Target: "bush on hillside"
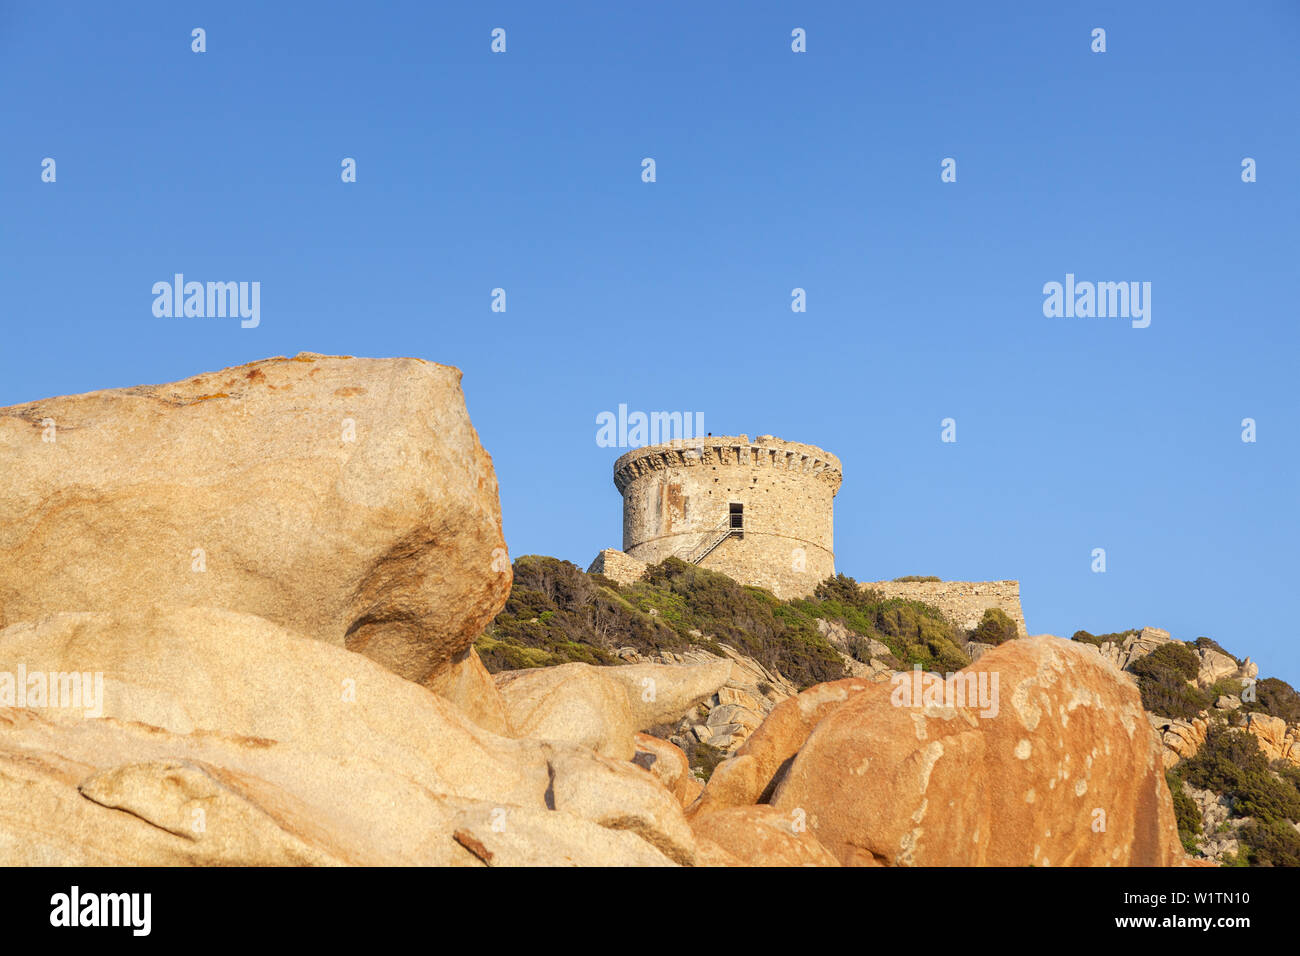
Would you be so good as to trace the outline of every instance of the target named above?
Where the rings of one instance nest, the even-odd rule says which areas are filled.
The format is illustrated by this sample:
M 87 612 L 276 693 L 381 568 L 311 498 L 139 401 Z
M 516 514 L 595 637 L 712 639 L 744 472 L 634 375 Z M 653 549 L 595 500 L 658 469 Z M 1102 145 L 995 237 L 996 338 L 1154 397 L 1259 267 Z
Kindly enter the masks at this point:
M 1254 688 L 1256 700 L 1246 702 L 1243 706 L 1243 710 L 1262 713 L 1281 718 L 1289 724 L 1300 724 L 1300 694 L 1286 682 L 1276 678 L 1267 678 L 1256 682 Z
M 1245 846 L 1245 851 L 1250 864 L 1257 866 L 1278 866 L 1295 867 L 1300 866 L 1300 833 L 1292 824 L 1282 821 L 1268 821 L 1252 820 L 1239 831 L 1238 837 Z
M 1194 680 L 1199 672 L 1199 658 L 1195 651 L 1183 644 L 1175 642 L 1159 646 L 1156 650 L 1132 664 L 1130 669 L 1137 679 L 1144 708 L 1153 713 L 1172 718 L 1190 720 L 1213 703 L 1209 695 L 1189 682 Z
M 937 576 L 906 575 L 892 579 L 894 583 L 922 583 L 941 582 L 941 578 Z
M 1124 631 L 1095 635 L 1085 630 L 1076 631 L 1071 640 L 1093 644 L 1099 647 L 1106 643 L 1122 644 L 1129 637 L 1140 633 L 1140 629 L 1131 629 Z
M 514 582 L 505 606 L 476 642 L 476 648 L 488 671 L 555 665 L 574 661 L 593 664 L 612 664 L 619 661 L 612 651 L 628 644 L 647 654 L 663 650 L 681 651 L 689 646 L 689 641 L 669 626 L 640 612 L 597 576 L 589 576 L 572 563 L 545 556 L 523 556 L 514 561 Z
M 1275 771 L 1261 751 L 1254 734 L 1225 727 L 1216 722 L 1211 726 L 1204 744 L 1196 755 L 1182 762 L 1178 767 L 1179 775 L 1193 785 L 1216 793 L 1228 795 L 1234 800 L 1232 814 L 1241 817 L 1254 817 L 1263 822 L 1300 820 L 1300 788 L 1296 787 L 1300 776 L 1287 776 Z
M 1169 671 L 1187 681 L 1195 681 L 1200 669 L 1200 661 L 1196 652 L 1186 645 L 1178 642 L 1172 642 L 1159 646 L 1152 652 L 1134 663 L 1130 668 L 1133 673 L 1139 676 L 1160 671 Z
M 1203 833 L 1202 816 L 1195 802 L 1188 794 L 1180 777 L 1170 769 L 1166 774 L 1166 779 L 1172 797 L 1180 839 L 1185 850 L 1190 854 L 1198 853 L 1198 837 Z
M 571 563 L 538 555 L 516 559 L 514 585 L 505 607 L 475 644 L 489 671 L 579 661 L 596 664 L 618 663 L 614 651 L 628 645 L 649 656 L 664 650 L 679 652 L 693 645 L 717 654 L 723 642 L 786 676 L 800 688 L 846 676 L 843 656 L 818 630 L 818 618 L 839 622 L 849 631 L 848 648 L 862 661 L 867 657 L 868 638 L 884 643 L 892 653 L 887 663 L 904 668 L 919 664 L 927 670 L 956 671 L 970 662 L 961 649 L 962 633 L 936 609 L 919 601 L 886 598 L 842 574 L 820 583 L 813 598 L 783 601 L 763 589 L 741 585 L 724 575 L 672 558 L 649 568 L 640 581 L 622 586 L 601 575 L 588 575 Z
M 839 572 L 818 584 L 814 592 L 814 599 L 819 602 L 841 604 L 852 607 L 863 607 L 883 600 L 879 592 L 869 589 L 863 589 L 854 578 Z
M 952 672 L 968 665 L 971 661 L 961 648 L 963 641 L 960 629 L 946 619 L 939 610 L 923 602 L 896 598 L 886 599 L 875 589 L 863 589 L 850 577 L 840 574 L 821 583 L 811 599 L 791 602 L 792 606 L 811 616 L 838 622 L 858 636 L 873 638 L 887 645 L 900 668 L 907 669 L 917 664 L 927 671 Z
M 648 569 L 642 580 L 622 591 L 629 601 L 648 611 L 652 608 L 687 640 L 692 630 L 715 637 L 718 642 L 729 644 L 767 667 L 775 669 L 801 688 L 847 676 L 841 655 L 818 631 L 814 618 L 802 614 L 764 589 L 740 585 L 728 576 L 671 557 Z
M 1018 638 L 1018 630 L 1014 621 L 1000 608 L 989 608 L 984 613 L 980 621 L 970 635 L 971 640 L 981 643 L 996 645 Z

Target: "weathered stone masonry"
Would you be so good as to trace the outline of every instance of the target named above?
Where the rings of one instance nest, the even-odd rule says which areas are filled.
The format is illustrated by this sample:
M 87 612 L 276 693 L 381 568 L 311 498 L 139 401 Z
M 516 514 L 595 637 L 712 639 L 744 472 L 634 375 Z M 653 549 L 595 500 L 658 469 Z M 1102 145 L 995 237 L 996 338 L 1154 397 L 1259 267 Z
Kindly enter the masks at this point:
M 742 435 L 682 440 L 636 449 L 620 457 L 614 467 L 615 484 L 623 496 L 623 553 L 635 561 L 653 564 L 673 555 L 730 576 L 740 582 L 766 587 L 782 599 L 810 594 L 821 580 L 834 574 L 832 501 L 843 479 L 839 459 L 817 447 L 761 435 L 754 441 Z M 634 566 L 605 552 L 596 560 L 602 567 L 629 572 Z
M 861 587 L 879 591 L 885 597 L 921 601 L 938 609 L 951 621 L 962 628 L 971 629 L 977 625 L 987 609 L 1000 608 L 1014 621 L 1021 636 L 1028 634 L 1021 606 L 1019 582 L 1014 580 L 998 581 L 972 582 L 945 581 L 933 582 L 900 582 L 890 581 L 861 583 Z
M 783 599 L 810 595 L 820 581 L 835 574 L 833 546 L 833 500 L 843 480 L 839 459 L 818 447 L 760 435 L 754 442 L 742 435 L 679 440 L 635 449 L 621 456 L 614 465 L 614 481 L 623 498 L 623 551 L 605 549 L 588 568 L 625 584 L 637 580 L 648 566 L 673 555 L 725 574 L 741 583 L 765 587 Z M 936 607 L 961 628 L 974 628 L 988 607 L 1002 608 L 1015 622 L 1022 636 L 1026 631 L 1017 581 L 963 582 L 888 582 L 863 583 L 887 596 L 923 601 Z M 732 519 L 732 507 L 739 509 L 739 519 Z

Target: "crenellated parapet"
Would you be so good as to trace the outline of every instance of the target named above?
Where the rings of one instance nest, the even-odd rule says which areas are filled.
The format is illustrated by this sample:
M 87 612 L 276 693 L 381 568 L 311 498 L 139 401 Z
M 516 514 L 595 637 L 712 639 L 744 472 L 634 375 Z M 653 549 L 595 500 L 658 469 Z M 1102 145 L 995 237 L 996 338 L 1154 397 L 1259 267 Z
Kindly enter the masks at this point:
M 614 465 L 614 481 L 621 494 L 634 480 L 650 472 L 706 466 L 723 466 L 774 470 L 809 475 L 829 485 L 833 495 L 842 483 L 841 463 L 837 457 L 815 446 L 782 440 L 765 434 L 752 441 L 745 435 L 733 436 L 711 436 L 695 439 L 679 439 L 630 451 L 619 458 Z

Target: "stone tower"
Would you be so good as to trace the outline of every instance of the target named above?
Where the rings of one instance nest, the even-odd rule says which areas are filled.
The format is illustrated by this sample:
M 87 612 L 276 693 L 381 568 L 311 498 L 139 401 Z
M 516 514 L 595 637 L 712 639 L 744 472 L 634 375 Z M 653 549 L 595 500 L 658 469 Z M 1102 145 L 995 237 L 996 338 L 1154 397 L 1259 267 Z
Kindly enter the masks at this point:
M 809 595 L 820 581 L 834 574 L 833 533 L 833 501 L 842 481 L 840 460 L 815 446 L 760 435 L 755 442 L 742 435 L 685 439 L 639 448 L 623 455 L 615 462 L 614 481 L 623 498 L 623 551 L 635 561 L 653 564 L 672 556 L 726 574 L 739 582 L 768 588 L 781 598 Z

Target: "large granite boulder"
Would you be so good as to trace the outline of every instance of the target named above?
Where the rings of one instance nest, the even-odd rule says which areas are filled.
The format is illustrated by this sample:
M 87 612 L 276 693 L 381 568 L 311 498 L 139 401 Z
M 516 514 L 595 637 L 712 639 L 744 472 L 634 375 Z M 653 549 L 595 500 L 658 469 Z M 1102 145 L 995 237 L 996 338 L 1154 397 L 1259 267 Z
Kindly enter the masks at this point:
M 301 354 L 292 359 L 274 358 L 166 384 L 109 390 L 42 400 L 0 410 L 0 627 L 56 612 L 123 610 L 156 601 L 252 613 L 315 638 L 365 654 L 412 681 L 430 680 L 463 652 L 504 603 L 512 579 L 503 541 L 495 474 L 467 414 L 458 370 L 416 359 L 367 359 Z
M 0 702 L 0 864 L 364 864 L 419 865 L 595 862 L 599 851 L 605 864 L 693 863 L 696 847 L 678 801 L 650 772 L 629 763 L 614 763 L 585 749 L 501 736 L 484 729 L 433 691 L 401 678 L 363 656 L 298 635 L 255 616 L 218 609 L 147 605 L 134 611 L 65 613 L 0 629 L 0 674 L 23 675 L 24 699 Z
M 713 658 L 707 663 L 691 665 L 637 664 L 606 667 L 574 662 L 548 667 L 501 672 L 494 676 L 514 733 L 553 742 L 593 748 L 598 753 L 621 760 L 631 760 L 636 752 L 635 734 L 677 719 L 692 706 L 717 692 L 728 680 L 733 666 L 729 660 Z
M 1157 741 L 1133 683 L 1093 651 L 1047 635 L 1005 642 L 959 673 L 963 684 L 924 682 L 905 672 L 892 684 L 872 684 L 856 692 L 817 723 L 776 788 L 770 804 L 786 815 L 802 810 L 812 835 L 844 865 L 1171 865 L 1185 863 Z

